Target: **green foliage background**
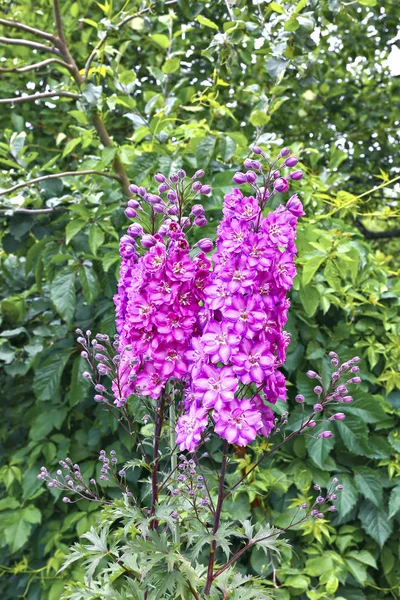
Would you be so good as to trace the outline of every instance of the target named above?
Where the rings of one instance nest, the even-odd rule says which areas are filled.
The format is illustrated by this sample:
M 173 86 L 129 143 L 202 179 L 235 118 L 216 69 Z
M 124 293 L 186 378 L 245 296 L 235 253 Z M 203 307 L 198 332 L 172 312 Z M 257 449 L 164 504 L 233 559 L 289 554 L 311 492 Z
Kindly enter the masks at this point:
M 59 599 L 66 577 L 79 577 L 79 571 L 56 576 L 68 546 L 96 520 L 96 505 L 63 505 L 58 493 L 45 490 L 35 476 L 43 463 L 52 471 L 67 454 L 89 477 L 96 471 L 99 448 L 114 448 L 126 459 L 136 452 L 127 436 L 95 403 L 81 376 L 84 367 L 74 335 L 75 327 L 113 334 L 113 302 L 119 263 L 118 240 L 128 223 L 124 215 L 126 180 L 150 186 L 154 172 L 204 168 L 214 193 L 205 202 L 209 224 L 198 234 L 212 236 L 233 174 L 256 141 L 273 157 L 284 142 L 299 156 L 306 177 L 296 186 L 307 210 L 298 234 L 299 272 L 294 288 L 288 329 L 292 335 L 286 368 L 290 383 L 291 429 L 299 417 L 292 398 L 298 391 L 313 405 L 312 383 L 303 374 L 310 367 L 328 376 L 327 351 L 334 349 L 345 359 L 359 354 L 363 380 L 344 422 L 334 424 L 334 439 L 325 441 L 304 437 L 285 447 L 236 498 L 230 508 L 244 520 L 252 514 L 281 526 L 290 521 L 298 498 L 307 497 L 315 482 L 322 484 L 337 473 L 345 487 L 332 522 L 314 522 L 290 535 L 293 549 L 276 568 L 277 598 L 369 600 L 399 598 L 400 428 L 400 333 L 398 240 L 395 235 L 399 217 L 397 194 L 399 79 L 390 74 L 387 59 L 396 38 L 400 10 L 398 2 L 318 0 L 252 2 L 138 2 L 66 0 L 61 9 L 67 46 L 83 78 L 90 52 L 99 44 L 80 88 L 67 68 L 55 62 L 24 73 L 17 70 L 48 57 L 25 46 L 2 43 L 1 98 L 50 91 L 72 92 L 80 96 L 1 104 L 0 176 L 1 270 L 0 386 L 2 391 L 0 537 L 1 598 Z M 45 0 L 2 0 L 3 18 L 55 33 L 52 6 Z M 254 550 L 244 568 L 271 579 L 264 556 Z M 61 176 L 9 190 L 36 177 L 79 170 L 99 171 L 103 175 Z M 1 36 L 43 42 L 34 35 L 0 22 Z M 250 451 L 238 459 L 238 470 L 251 465 L 255 456 Z M 98 127 L 99 118 L 110 134 L 107 142 Z

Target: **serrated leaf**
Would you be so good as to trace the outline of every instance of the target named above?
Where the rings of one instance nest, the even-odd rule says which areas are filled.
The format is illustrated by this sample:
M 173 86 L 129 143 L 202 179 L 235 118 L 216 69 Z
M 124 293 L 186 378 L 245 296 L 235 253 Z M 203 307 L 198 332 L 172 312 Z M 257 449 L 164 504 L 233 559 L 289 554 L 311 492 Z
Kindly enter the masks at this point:
M 41 363 L 36 370 L 33 385 L 33 389 L 38 399 L 42 401 L 54 400 L 55 397 L 58 391 L 58 388 L 63 371 L 73 349 L 65 349 L 63 350 L 57 350 Z
M 389 518 L 391 518 L 395 516 L 400 510 L 400 485 L 399 485 L 392 489 L 390 496 L 389 503 Z
M 317 438 L 318 434 L 325 429 L 324 425 L 316 427 L 312 431 L 312 437 L 307 437 L 306 442 L 306 446 L 309 455 L 316 465 L 322 469 L 325 469 L 325 462 L 328 456 L 330 451 L 334 446 L 334 438 Z
M 209 135 L 202 139 L 199 144 L 196 151 L 196 160 L 198 168 L 206 169 L 213 155 L 216 144 L 216 137 Z
M 78 269 L 78 276 L 82 286 L 84 296 L 88 304 L 92 304 L 100 292 L 100 284 L 97 275 L 92 266 L 84 265 Z
M 361 507 L 358 515 L 361 522 L 362 527 L 371 538 L 379 544 L 381 549 L 393 531 L 393 524 L 391 519 L 389 519 L 387 514 L 383 509 L 376 506 L 368 501 L 364 501 Z
M 96 255 L 99 247 L 104 243 L 105 235 L 102 229 L 98 224 L 95 223 L 90 225 L 89 230 L 89 246 L 93 254 Z
M 76 275 L 75 271 L 67 268 L 62 271 L 53 281 L 50 288 L 50 296 L 53 304 L 57 311 L 68 324 L 72 319 L 75 311 L 76 300 L 75 289 L 75 279 Z
M 356 484 L 358 489 L 363 496 L 377 506 L 381 506 L 383 501 L 383 491 L 378 471 L 365 467 L 357 467 L 354 478 Z
M 303 267 L 302 272 L 302 282 L 304 286 L 310 283 L 318 269 L 327 258 L 324 256 L 314 256 L 307 260 L 307 261 Z
M 340 484 L 343 485 L 343 489 L 337 492 L 337 498 L 335 501 L 335 505 L 338 511 L 339 517 L 345 517 L 353 509 L 357 502 L 359 494 L 357 488 L 354 483 L 353 478 L 346 474 L 341 474 L 339 480 Z
M 366 565 L 370 566 L 375 569 L 377 569 L 378 568 L 374 557 L 371 553 L 366 550 L 355 551 L 355 550 L 349 553 L 346 557 L 347 558 L 352 558 Z
M 66 245 L 68 245 L 75 235 L 81 231 L 85 226 L 86 222 L 78 219 L 74 219 L 67 224 L 66 229 Z
M 368 446 L 368 426 L 362 421 L 354 417 L 350 417 L 345 420 L 335 422 L 335 427 L 339 434 L 345 447 L 352 452 L 364 456 L 368 456 L 369 449 Z

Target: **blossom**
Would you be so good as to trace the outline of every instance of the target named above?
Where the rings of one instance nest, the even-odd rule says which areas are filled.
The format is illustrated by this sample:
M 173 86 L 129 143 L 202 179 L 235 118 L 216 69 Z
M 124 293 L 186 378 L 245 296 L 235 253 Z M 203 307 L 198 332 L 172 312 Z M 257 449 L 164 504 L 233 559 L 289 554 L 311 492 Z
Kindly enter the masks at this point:
M 201 439 L 201 435 L 207 425 L 207 411 L 193 403 L 187 413 L 180 416 L 177 423 L 176 432 L 176 442 L 179 446 L 181 451 L 186 450 L 190 452 L 195 451 Z
M 263 426 L 261 414 L 256 408 L 254 403 L 249 399 L 245 398 L 240 402 L 236 399 L 226 404 L 218 411 L 214 411 L 215 431 L 223 438 L 229 442 L 241 446 L 245 446 L 250 442 L 255 439 L 257 433 Z
M 233 400 L 235 392 L 238 386 L 238 380 L 233 371 L 230 367 L 219 368 L 205 364 L 193 383 L 196 393 L 196 398 L 200 401 L 202 406 L 208 408 L 220 405 L 225 402 Z
M 261 342 L 255 344 L 246 338 L 242 343 L 238 351 L 232 357 L 233 368 L 236 373 L 242 375 L 241 379 L 243 383 L 247 384 L 253 382 L 259 384 L 266 380 L 267 376 L 272 374 L 274 367 L 274 357 L 268 350 L 267 344 Z
M 210 355 L 212 362 L 222 361 L 226 365 L 232 354 L 233 347 L 237 346 L 240 341 L 240 336 L 230 330 L 227 323 L 223 323 L 213 322 L 207 327 L 206 332 L 201 339 L 204 345 L 204 350 L 206 354 Z

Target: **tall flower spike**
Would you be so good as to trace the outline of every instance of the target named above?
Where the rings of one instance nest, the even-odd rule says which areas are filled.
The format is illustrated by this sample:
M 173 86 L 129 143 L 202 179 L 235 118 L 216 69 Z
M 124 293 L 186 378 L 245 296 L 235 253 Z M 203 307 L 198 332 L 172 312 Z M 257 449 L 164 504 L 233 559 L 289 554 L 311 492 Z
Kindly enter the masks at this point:
M 303 214 L 301 203 L 296 196 L 291 198 L 289 208 L 281 206 L 264 216 L 263 211 L 267 202 L 276 192 L 285 193 L 290 186 L 287 178 L 276 179 L 274 173 L 284 164 L 264 172 L 260 162 L 246 159 L 245 166 L 250 171 L 236 174 L 233 179 L 238 184 L 249 183 L 256 192 L 255 196 L 246 196 L 236 187 L 225 197 L 222 220 L 217 231 L 216 251 L 212 258 L 212 272 L 204 292 L 205 304 L 200 313 L 201 334 L 192 340 L 191 348 L 187 354 L 191 379 L 186 395 L 185 406 L 192 418 L 202 409 L 211 412 L 215 425 L 215 433 L 234 444 L 245 446 L 256 437 L 257 433 L 268 436 L 274 425 L 274 415 L 265 402 L 273 403 L 286 399 L 286 387 L 284 375 L 277 368 L 284 363 L 289 337 L 283 330 L 290 304 L 286 297 L 296 272 L 294 264 L 296 227 L 299 214 Z M 188 420 L 184 414 L 178 422 L 181 448 L 193 447 L 193 437 L 189 445 L 182 439 L 182 424 Z M 276 160 L 291 153 L 287 148 Z M 298 164 L 294 159 L 290 164 Z

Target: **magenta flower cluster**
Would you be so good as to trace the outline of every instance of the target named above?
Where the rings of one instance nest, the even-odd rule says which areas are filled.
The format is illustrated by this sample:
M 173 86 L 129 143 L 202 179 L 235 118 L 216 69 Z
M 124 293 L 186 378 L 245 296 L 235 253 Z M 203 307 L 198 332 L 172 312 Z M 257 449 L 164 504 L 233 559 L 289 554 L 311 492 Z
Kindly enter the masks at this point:
M 192 339 L 192 348 L 185 354 L 190 362 L 191 382 L 186 395 L 187 413 L 179 418 L 177 441 L 182 449 L 194 450 L 207 423 L 206 413 L 211 411 L 215 432 L 230 443 L 245 446 L 255 438 L 258 433 L 268 436 L 273 428 L 274 414 L 264 401 L 272 403 L 286 399 L 285 377 L 277 368 L 284 363 L 289 337 L 283 330 L 287 317 L 289 302 L 285 295 L 292 285 L 296 271 L 294 267 L 296 226 L 298 218 L 303 213 L 300 201 L 294 195 L 289 202 L 289 209 L 281 205 L 264 218 L 262 211 L 271 193 L 257 188 L 255 196 L 246 197 L 236 188 L 224 198 L 224 217 L 218 228 L 217 249 L 212 258 L 213 267 L 209 282 L 204 291 L 205 304 L 200 313 L 201 335 Z M 259 161 L 251 161 L 256 169 L 262 171 Z

